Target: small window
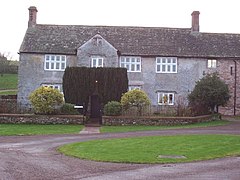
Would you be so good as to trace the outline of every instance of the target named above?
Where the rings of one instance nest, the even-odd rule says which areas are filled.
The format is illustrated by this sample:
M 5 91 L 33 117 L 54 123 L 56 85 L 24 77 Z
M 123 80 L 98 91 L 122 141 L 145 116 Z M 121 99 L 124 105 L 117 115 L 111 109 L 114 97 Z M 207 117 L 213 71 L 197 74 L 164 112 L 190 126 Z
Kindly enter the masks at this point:
M 66 56 L 62 55 L 45 55 L 44 68 L 44 70 L 53 71 L 64 71 L 66 67 Z
M 136 86 L 130 85 L 129 87 L 129 91 L 132 90 L 137 89 L 141 90 L 141 86 L 135 85 Z
M 97 67 L 95 68 L 99 67 L 103 67 L 103 58 L 101 57 L 93 57 L 92 56 L 91 67 Z
M 47 87 L 54 88 L 52 89 L 57 89 L 61 92 L 62 92 L 61 87 L 61 85 L 59 84 L 44 84 L 41 86 Z
M 177 58 L 173 57 L 157 57 L 156 60 L 156 73 L 177 73 Z
M 159 92 L 158 95 L 158 104 L 161 105 L 174 105 L 174 93 L 169 93 Z
M 210 68 L 216 68 L 217 66 L 217 61 L 215 60 L 208 60 L 207 63 L 207 67 Z
M 128 72 L 141 72 L 141 58 L 139 57 L 121 57 L 120 60 L 120 67 L 124 67 L 126 68 Z

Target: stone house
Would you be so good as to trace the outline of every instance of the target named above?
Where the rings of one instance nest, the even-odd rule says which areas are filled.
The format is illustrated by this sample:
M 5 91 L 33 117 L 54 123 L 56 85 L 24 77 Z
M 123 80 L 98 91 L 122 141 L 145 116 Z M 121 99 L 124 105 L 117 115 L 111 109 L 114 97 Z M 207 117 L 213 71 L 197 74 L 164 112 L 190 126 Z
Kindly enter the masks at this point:
M 195 10 L 192 14 L 192 28 L 137 27 L 115 26 L 95 26 L 73 25 L 55 25 L 37 24 L 37 11 L 36 7 L 29 7 L 29 16 L 28 27 L 19 52 L 20 56 L 18 94 L 18 102 L 21 107 L 29 107 L 29 102 L 28 97 L 31 92 L 40 86 L 48 86 L 62 90 L 62 77 L 64 73 L 64 69 L 68 66 L 107 67 L 124 67 L 128 69 L 129 89 L 139 88 L 145 91 L 151 100 L 153 106 L 157 106 L 174 107 L 193 90 L 196 81 L 203 77 L 207 73 L 217 71 L 222 79 L 230 86 L 231 98 L 227 106 L 219 109 L 221 113 L 228 115 L 240 115 L 240 71 L 238 68 L 240 64 L 240 34 L 210 33 L 204 33 L 199 31 L 199 12 Z

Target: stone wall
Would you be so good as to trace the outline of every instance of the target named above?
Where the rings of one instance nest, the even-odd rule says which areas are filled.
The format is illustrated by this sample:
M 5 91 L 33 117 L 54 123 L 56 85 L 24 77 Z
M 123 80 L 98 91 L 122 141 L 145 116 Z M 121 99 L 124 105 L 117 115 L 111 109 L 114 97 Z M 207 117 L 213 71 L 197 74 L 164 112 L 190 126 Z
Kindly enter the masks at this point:
M 116 117 L 110 116 L 104 116 L 102 119 L 102 124 L 105 125 L 110 125 L 114 126 L 121 125 L 145 125 L 158 126 L 165 125 L 169 126 L 176 125 L 181 125 L 192 124 L 201 122 L 205 122 L 212 121 L 213 119 L 211 115 L 204 115 L 206 116 L 190 117 L 136 117 L 126 117 L 114 116 Z
M 1 123 L 17 124 L 83 124 L 83 116 L 79 115 L 54 115 L 50 116 L 40 115 L 31 115 L 13 114 L 0 114 L 0 125 Z
M 206 122 L 214 120 L 211 115 L 204 115 L 206 116 L 190 117 L 137 117 L 111 116 L 103 116 L 102 119 L 102 125 L 114 125 L 112 126 L 121 125 L 157 125 L 155 126 L 166 125 L 170 126 L 173 125 L 180 125 L 191 124 L 201 122 Z M 80 115 L 54 115 L 50 116 L 42 115 L 34 115 L 28 114 L 30 115 L 14 114 L 0 114 L 0 124 L 8 123 L 9 124 L 84 124 L 84 117 Z

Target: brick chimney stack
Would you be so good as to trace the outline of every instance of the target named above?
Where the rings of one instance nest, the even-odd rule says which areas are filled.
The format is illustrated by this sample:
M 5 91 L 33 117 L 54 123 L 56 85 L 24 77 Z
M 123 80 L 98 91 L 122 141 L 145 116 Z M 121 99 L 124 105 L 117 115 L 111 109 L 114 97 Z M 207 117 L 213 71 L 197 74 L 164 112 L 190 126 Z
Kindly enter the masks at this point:
M 35 27 L 37 18 L 37 12 L 38 12 L 36 7 L 34 6 L 32 6 L 28 8 L 29 12 L 29 16 L 28 27 Z
M 200 12 L 198 11 L 193 11 L 191 15 L 192 15 L 192 29 L 191 27 L 192 32 L 199 32 L 200 27 L 199 24 L 199 16 Z

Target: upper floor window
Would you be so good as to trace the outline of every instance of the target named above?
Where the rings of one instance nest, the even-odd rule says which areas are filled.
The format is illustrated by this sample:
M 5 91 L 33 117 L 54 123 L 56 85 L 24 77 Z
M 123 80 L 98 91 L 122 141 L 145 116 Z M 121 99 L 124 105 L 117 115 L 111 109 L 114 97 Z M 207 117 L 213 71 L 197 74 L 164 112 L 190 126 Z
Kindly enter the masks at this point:
M 217 61 L 213 59 L 209 59 L 207 62 L 207 67 L 210 68 L 216 68 L 217 66 Z
M 124 67 L 128 69 L 126 70 L 129 72 L 141 72 L 141 58 L 139 57 L 121 57 L 120 60 L 120 67 Z
M 64 55 L 45 55 L 44 71 L 45 70 L 49 70 L 64 71 L 66 67 L 66 56 Z
M 156 60 L 156 73 L 177 73 L 177 58 L 175 57 L 157 57 Z
M 103 58 L 101 57 L 92 57 L 91 63 L 91 67 L 103 67 Z
M 161 105 L 174 105 L 174 93 L 169 93 L 159 92 L 158 95 L 158 104 Z

